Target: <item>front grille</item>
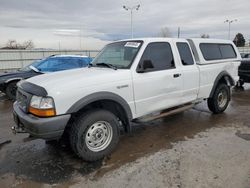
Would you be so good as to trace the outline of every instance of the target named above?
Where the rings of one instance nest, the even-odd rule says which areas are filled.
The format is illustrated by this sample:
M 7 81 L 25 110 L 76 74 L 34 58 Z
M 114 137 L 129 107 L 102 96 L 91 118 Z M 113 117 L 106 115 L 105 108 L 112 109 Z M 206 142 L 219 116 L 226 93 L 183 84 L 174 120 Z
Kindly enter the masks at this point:
M 18 88 L 17 93 L 16 99 L 19 107 L 25 112 L 27 112 L 28 108 L 27 110 L 28 104 L 28 96 L 23 92 L 19 89 Z

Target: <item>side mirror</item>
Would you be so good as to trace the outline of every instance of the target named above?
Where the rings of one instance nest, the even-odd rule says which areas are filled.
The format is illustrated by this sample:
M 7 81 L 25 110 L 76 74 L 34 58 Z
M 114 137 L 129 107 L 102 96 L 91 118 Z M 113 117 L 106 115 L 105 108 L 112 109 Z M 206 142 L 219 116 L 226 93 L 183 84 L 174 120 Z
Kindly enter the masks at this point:
M 144 60 L 139 66 L 139 67 L 137 71 L 139 73 L 147 72 L 147 69 L 151 69 L 154 68 L 153 64 L 151 60 Z

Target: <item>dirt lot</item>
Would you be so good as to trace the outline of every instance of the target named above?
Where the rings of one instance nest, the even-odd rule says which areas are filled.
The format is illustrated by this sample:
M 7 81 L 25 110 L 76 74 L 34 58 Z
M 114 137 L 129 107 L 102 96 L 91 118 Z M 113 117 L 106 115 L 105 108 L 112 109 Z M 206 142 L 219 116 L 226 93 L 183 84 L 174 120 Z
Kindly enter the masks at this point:
M 123 135 L 115 152 L 109 157 L 103 160 L 92 163 L 86 163 L 76 157 L 68 147 L 59 144 L 49 145 L 40 139 L 34 140 L 29 139 L 27 134 L 20 134 L 15 136 L 11 133 L 10 128 L 13 124 L 12 115 L 12 102 L 7 100 L 2 95 L 0 102 L 0 187 L 92 187 L 215 187 L 250 188 L 250 182 L 250 86 L 248 85 L 244 91 L 234 91 L 232 100 L 228 109 L 225 113 L 218 115 L 212 115 L 208 110 L 205 102 L 185 112 L 152 122 L 145 124 L 135 125 L 131 135 Z

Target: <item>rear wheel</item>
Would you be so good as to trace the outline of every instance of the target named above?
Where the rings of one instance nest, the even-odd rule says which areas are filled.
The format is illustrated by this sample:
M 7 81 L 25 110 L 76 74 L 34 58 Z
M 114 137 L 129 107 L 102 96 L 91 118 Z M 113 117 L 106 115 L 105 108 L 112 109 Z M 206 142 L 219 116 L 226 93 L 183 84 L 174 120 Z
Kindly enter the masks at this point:
M 70 143 L 73 150 L 78 156 L 87 161 L 95 161 L 103 158 L 111 153 L 117 144 L 119 140 L 119 123 L 115 115 L 108 111 L 104 110 L 95 110 L 86 113 L 81 116 L 77 119 L 75 121 L 72 125 L 70 132 Z
M 8 83 L 8 84 L 6 88 L 6 94 L 9 99 L 14 100 L 16 99 L 17 83 L 19 81 L 15 81 Z
M 225 84 L 219 84 L 216 88 L 214 93 L 212 97 L 207 100 L 209 110 L 216 114 L 221 113 L 225 111 L 229 103 L 230 99 L 230 87 Z

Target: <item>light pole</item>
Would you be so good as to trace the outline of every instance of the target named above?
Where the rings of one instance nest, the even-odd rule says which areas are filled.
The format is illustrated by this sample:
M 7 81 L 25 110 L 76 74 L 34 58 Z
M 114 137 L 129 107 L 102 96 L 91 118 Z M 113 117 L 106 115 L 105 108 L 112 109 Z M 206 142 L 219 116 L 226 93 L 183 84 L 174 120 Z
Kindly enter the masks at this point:
M 130 11 L 131 17 L 131 38 L 133 38 L 133 11 L 136 10 L 138 11 L 140 7 L 140 4 L 137 5 L 132 7 L 125 6 L 124 4 L 123 8 L 127 11 Z
M 233 22 L 237 22 L 237 19 L 233 19 L 235 20 L 225 20 L 224 23 L 228 23 L 229 24 L 228 33 L 228 38 L 230 41 L 230 37 L 231 25 Z

